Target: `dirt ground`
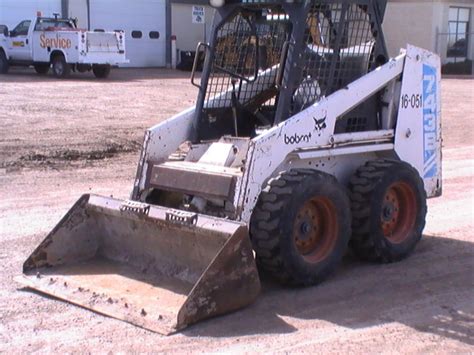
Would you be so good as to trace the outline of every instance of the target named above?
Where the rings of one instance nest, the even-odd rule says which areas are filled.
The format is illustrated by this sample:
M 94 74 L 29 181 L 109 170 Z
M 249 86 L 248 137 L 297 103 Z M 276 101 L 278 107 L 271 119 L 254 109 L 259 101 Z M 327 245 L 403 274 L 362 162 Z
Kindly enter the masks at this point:
M 252 306 L 235 313 L 200 323 L 176 335 L 165 337 L 51 298 L 20 289 L 12 278 L 21 272 L 22 262 L 82 193 L 90 192 L 127 198 L 133 182 L 143 130 L 194 103 L 196 91 L 189 83 L 187 73 L 150 69 L 146 70 L 116 70 L 108 81 L 98 81 L 90 75 L 78 75 L 63 81 L 37 76 L 30 70 L 12 70 L 8 76 L 0 76 L 0 258 L 2 265 L 0 276 L 0 352 L 105 352 L 109 351 L 146 352 L 246 352 L 427 353 L 473 353 L 474 344 L 474 80 L 443 79 L 444 165 L 444 197 L 429 201 L 429 213 L 424 236 L 413 255 L 403 262 L 387 265 L 363 263 L 347 257 L 335 276 L 319 286 L 303 289 L 286 289 L 267 282 L 261 296 Z

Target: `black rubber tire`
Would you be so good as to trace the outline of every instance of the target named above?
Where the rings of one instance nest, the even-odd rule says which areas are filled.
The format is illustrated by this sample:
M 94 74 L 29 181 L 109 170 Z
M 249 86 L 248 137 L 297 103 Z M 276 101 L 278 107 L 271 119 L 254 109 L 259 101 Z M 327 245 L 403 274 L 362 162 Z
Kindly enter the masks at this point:
M 71 71 L 71 67 L 66 61 L 63 55 L 57 55 L 53 58 L 52 63 L 52 70 L 55 77 L 60 78 L 65 78 L 69 76 Z
M 37 74 L 42 75 L 43 75 L 47 74 L 50 68 L 50 64 L 36 64 L 35 63 L 34 68 Z
M 370 161 L 356 171 L 349 184 L 353 220 L 352 225 L 353 235 L 350 242 L 350 247 L 358 257 L 364 260 L 387 263 L 402 260 L 412 252 L 422 236 L 427 211 L 426 194 L 423 182 L 418 173 L 412 166 L 404 162 L 384 159 L 380 160 Z M 402 187 L 394 200 L 400 201 L 393 205 L 390 201 L 390 194 L 397 193 L 397 187 Z M 385 223 L 393 223 L 392 228 L 384 231 L 388 227 Z
M 8 72 L 9 68 L 9 64 L 6 56 L 3 50 L 0 49 L 0 74 L 5 74 Z
M 252 241 L 260 271 L 267 273 L 273 278 L 284 284 L 293 285 L 314 285 L 322 281 L 335 270 L 345 253 L 351 234 L 351 222 L 350 203 L 345 188 L 339 184 L 334 177 L 325 173 L 308 169 L 294 169 L 280 173 L 277 177 L 270 180 L 262 192 L 252 215 L 250 227 Z M 311 203 L 316 200 L 330 201 L 330 212 L 334 219 L 334 225 L 322 222 L 310 224 L 311 230 L 335 228 L 332 239 L 332 245 L 328 248 L 326 242 L 316 238 L 315 250 L 327 249 L 318 260 L 308 261 L 309 257 L 299 250 L 297 244 L 298 235 L 295 231 L 300 214 L 305 203 Z
M 111 66 L 109 65 L 93 65 L 93 66 L 92 70 L 96 78 L 100 78 L 103 79 L 108 77 L 110 73 L 111 69 Z

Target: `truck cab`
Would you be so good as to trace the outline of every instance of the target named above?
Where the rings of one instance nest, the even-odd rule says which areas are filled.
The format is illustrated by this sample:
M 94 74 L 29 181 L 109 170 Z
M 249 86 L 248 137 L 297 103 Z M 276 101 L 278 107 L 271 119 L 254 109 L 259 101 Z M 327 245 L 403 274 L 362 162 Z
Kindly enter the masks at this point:
M 6 43 L 11 61 L 23 61 L 30 62 L 32 59 L 32 44 L 30 39 L 32 36 L 33 26 L 31 26 L 32 20 L 23 20 L 11 31 L 6 39 Z

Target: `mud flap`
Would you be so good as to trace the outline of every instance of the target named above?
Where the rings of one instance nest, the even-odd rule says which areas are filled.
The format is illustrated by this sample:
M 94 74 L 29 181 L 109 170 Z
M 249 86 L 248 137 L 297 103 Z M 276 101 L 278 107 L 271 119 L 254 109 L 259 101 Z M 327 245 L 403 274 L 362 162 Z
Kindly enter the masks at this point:
M 23 267 L 24 274 L 16 280 L 28 287 L 109 316 L 164 334 L 170 334 L 200 320 L 239 309 L 254 301 L 260 290 L 260 283 L 246 226 L 236 222 L 200 215 L 189 214 L 165 208 L 92 195 L 83 195 L 26 261 Z

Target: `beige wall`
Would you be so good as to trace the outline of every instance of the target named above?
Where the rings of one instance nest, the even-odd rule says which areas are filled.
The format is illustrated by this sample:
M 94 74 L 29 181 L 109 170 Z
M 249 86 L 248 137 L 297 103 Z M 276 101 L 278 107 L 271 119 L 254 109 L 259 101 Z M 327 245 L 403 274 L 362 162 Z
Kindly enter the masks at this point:
M 449 8 L 452 6 L 467 7 L 471 8 L 471 27 L 470 31 L 473 32 L 474 26 L 474 0 L 468 0 L 449 1 L 443 0 L 421 0 L 417 1 L 405 0 L 389 0 L 383 27 L 389 53 L 391 57 L 396 56 L 399 52 L 400 48 L 405 48 L 407 43 L 419 46 L 438 53 L 441 57 L 443 63 L 446 63 L 447 41 L 447 36 L 440 34 L 448 32 L 448 22 Z M 474 36 L 471 35 L 469 42 L 470 46 L 469 51 L 469 59 L 474 58 Z
M 172 30 L 171 28 L 172 35 L 177 35 L 177 49 L 182 51 L 195 50 L 198 42 L 209 41 L 209 32 L 215 10 L 209 6 L 205 6 L 205 21 L 206 25 L 192 23 L 192 5 L 188 4 L 179 4 L 173 3 L 171 8 Z
M 435 35 L 433 31 L 433 15 L 435 7 L 433 3 L 421 3 L 417 2 L 407 3 L 402 3 L 397 2 L 393 3 L 389 3 L 387 7 L 383 28 L 390 57 L 393 57 L 399 54 L 401 48 L 405 48 L 408 43 L 425 48 L 430 50 L 434 50 L 435 39 Z

